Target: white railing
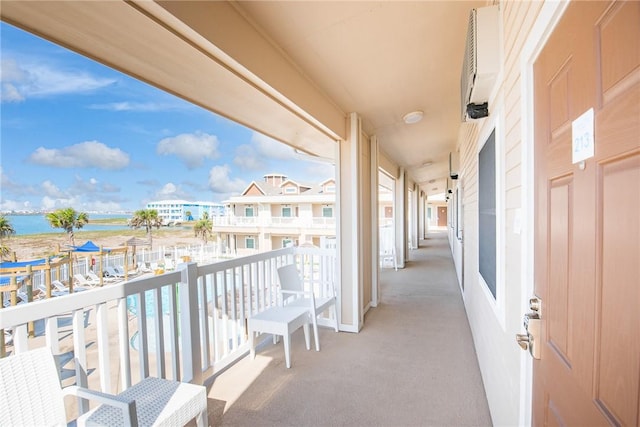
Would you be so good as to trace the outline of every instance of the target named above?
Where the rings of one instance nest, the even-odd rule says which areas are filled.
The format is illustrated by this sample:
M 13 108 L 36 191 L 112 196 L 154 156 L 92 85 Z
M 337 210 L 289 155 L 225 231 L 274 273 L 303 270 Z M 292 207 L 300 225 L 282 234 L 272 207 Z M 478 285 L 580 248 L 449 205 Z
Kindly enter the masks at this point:
M 236 216 L 232 217 L 214 217 L 214 226 L 245 226 L 268 227 L 273 227 L 282 226 L 304 228 L 334 228 L 336 223 L 335 218 L 331 217 L 257 217 L 259 216 L 249 217 Z
M 75 384 L 95 388 L 111 393 L 127 388 L 149 375 L 199 383 L 218 370 L 244 356 L 248 350 L 246 321 L 251 315 L 277 303 L 277 267 L 295 262 L 307 285 L 320 293 L 332 292 L 336 276 L 335 251 L 293 247 L 207 265 L 188 263 L 180 265 L 178 270 L 160 275 L 152 275 L 73 294 L 0 309 L 0 338 L 3 330 L 12 332 L 9 343 L 0 340 L 0 356 L 46 345 L 61 359 L 74 360 Z M 79 401 L 81 411 L 86 410 L 85 401 Z M 118 384 L 112 384 L 112 378 L 117 378 Z
M 72 273 L 86 276 L 91 271 L 99 274 L 100 265 L 104 271 L 108 267 L 121 267 L 128 266 L 129 272 L 133 271 L 135 266 L 150 268 L 154 266 L 163 265 L 169 262 L 173 265 L 180 263 L 187 259 L 202 264 L 215 262 L 231 257 L 216 243 L 170 247 L 160 246 L 152 250 L 145 247 L 138 247 L 135 253 L 135 261 L 133 250 L 128 251 L 126 255 L 127 259 L 125 263 L 125 254 L 121 252 L 114 253 L 104 252 L 101 264 L 98 259 L 99 255 L 87 256 L 80 253 L 73 254 L 73 260 Z M 68 262 L 59 262 L 48 271 L 35 269 L 28 273 L 24 266 L 9 274 L 17 277 L 16 282 L 19 286 L 17 290 L 27 293 L 27 283 L 24 279 L 29 275 L 34 290 L 39 286 L 47 286 L 46 274 L 50 274 L 50 281 L 59 280 L 67 284 L 71 275 Z M 9 299 L 7 292 L 0 286 L 3 299 Z M 6 275 L 8 272 L 0 272 L 0 275 Z M 92 266 L 91 262 L 92 257 L 95 262 Z

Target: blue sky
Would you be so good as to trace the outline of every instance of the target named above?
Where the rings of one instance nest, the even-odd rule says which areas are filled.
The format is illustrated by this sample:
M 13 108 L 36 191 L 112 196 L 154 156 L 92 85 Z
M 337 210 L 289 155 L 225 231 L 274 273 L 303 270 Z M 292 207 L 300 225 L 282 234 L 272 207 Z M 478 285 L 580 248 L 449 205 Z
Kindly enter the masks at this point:
M 334 175 L 332 165 L 302 159 L 287 146 L 75 53 L 4 23 L 0 23 L 1 72 L 0 137 L 0 210 L 34 210 L 72 207 L 85 212 L 130 211 L 144 208 L 149 200 L 172 199 L 219 202 L 242 191 L 252 180 L 261 180 L 266 173 L 285 173 L 289 178 L 306 183 L 318 183 Z

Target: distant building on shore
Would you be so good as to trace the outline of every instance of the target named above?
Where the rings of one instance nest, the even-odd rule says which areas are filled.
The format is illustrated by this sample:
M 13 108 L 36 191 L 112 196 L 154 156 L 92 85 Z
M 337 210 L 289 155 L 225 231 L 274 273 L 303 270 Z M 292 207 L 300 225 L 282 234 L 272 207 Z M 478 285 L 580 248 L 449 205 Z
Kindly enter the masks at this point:
M 158 216 L 162 218 L 164 225 L 172 225 L 186 221 L 198 220 L 202 218 L 205 212 L 212 218 L 224 216 L 225 212 L 224 205 L 220 203 L 199 201 L 195 202 L 191 202 L 183 200 L 163 200 L 161 201 L 153 201 L 146 204 L 146 209 L 154 209 L 158 212 Z
M 336 232 L 335 212 L 336 196 L 335 179 L 331 178 L 318 183 L 308 184 L 292 180 L 281 174 L 267 174 L 262 181 L 253 181 L 239 196 L 235 196 L 224 202 L 226 215 L 214 218 L 214 229 L 226 250 L 240 255 L 267 251 L 293 245 L 312 245 L 320 247 L 332 246 L 331 242 L 335 240 Z

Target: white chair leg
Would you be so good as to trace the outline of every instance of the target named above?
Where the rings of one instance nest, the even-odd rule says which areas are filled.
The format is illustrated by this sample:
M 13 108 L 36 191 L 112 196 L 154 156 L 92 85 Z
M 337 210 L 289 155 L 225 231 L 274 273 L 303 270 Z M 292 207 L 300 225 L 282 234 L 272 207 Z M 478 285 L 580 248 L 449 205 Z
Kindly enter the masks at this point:
M 196 418 L 196 423 L 197 427 L 208 427 L 207 412 L 208 411 L 201 411 Z
M 249 332 L 249 339 L 250 351 L 250 355 L 251 359 L 255 359 L 255 333 L 254 331 L 250 329 Z
M 303 324 L 303 329 L 304 333 L 306 348 L 308 350 L 310 350 L 310 344 L 309 329 L 309 325 L 308 323 L 304 325 Z
M 334 322 L 334 326 L 335 332 L 338 332 L 338 325 L 337 312 L 336 305 L 334 304 L 330 307 L 332 307 L 333 317 Z
M 312 320 L 313 326 L 314 337 L 315 341 L 316 351 L 320 351 L 319 337 L 318 332 L 317 322 L 317 318 L 314 316 Z
M 290 360 L 290 335 L 286 333 L 283 337 L 284 344 L 285 356 L 286 368 L 290 368 L 291 365 Z

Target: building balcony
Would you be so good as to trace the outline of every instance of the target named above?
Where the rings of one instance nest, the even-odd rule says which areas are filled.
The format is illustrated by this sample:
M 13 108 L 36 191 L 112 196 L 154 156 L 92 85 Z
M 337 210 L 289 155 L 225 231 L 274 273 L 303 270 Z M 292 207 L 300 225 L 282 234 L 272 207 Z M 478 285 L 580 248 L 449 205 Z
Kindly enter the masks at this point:
M 77 384 L 115 394 L 150 375 L 207 385 L 209 424 L 213 425 L 491 425 L 472 339 L 444 233 L 440 238 L 430 238 L 427 246 L 412 252 L 414 260 L 403 271 L 382 270 L 382 303 L 367 312 L 365 329 L 356 334 L 320 328 L 321 351 L 306 350 L 301 329 L 292 334 L 292 369 L 286 369 L 282 344 L 274 345 L 269 336 L 262 336 L 255 360 L 248 357 L 246 318 L 277 303 L 277 266 L 295 262 L 308 287 L 319 288 L 336 277 L 334 252 L 303 248 L 287 248 L 208 265 L 184 264 L 180 270 L 160 275 L 154 275 L 67 296 L 0 309 L 0 329 L 12 331 L 12 340 L 0 350 L 10 353 L 47 345 L 57 355 L 63 386 Z M 79 401 L 68 402 L 69 418 L 76 418 Z
M 336 217 L 256 217 L 258 216 L 250 217 L 235 216 L 231 217 L 213 217 L 214 225 L 219 230 L 227 232 L 230 231 L 224 227 L 232 227 L 245 228 L 249 227 L 264 228 L 276 228 L 280 229 L 284 228 L 309 229 L 330 229 L 335 228 L 336 222 Z

